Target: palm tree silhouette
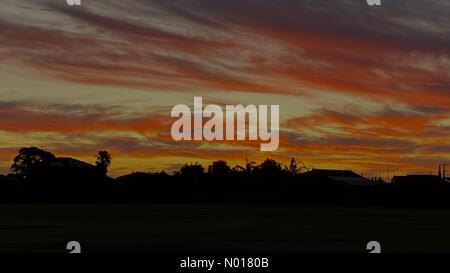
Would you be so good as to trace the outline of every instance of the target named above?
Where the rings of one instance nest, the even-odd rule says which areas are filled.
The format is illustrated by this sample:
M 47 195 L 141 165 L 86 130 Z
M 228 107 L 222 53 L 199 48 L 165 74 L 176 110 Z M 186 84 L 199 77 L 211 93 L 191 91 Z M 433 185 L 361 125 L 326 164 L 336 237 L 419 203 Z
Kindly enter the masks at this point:
M 96 156 L 96 166 L 101 169 L 104 174 L 106 175 L 108 171 L 108 168 L 111 164 L 112 158 L 111 154 L 107 151 L 106 150 L 104 151 L 99 151 L 97 155 Z

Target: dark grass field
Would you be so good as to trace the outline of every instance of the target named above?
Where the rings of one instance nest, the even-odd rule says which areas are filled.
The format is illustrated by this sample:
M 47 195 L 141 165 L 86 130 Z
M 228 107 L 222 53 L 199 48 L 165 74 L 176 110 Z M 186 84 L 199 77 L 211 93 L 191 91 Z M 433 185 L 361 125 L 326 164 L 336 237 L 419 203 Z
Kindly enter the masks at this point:
M 450 209 L 412 209 L 371 207 L 357 208 L 335 207 L 267 206 L 233 205 L 134 205 L 0 205 L 0 252 L 66 252 L 66 242 L 75 240 L 81 243 L 83 252 L 131 252 L 174 253 L 257 253 L 263 254 L 317 252 L 367 252 L 365 248 L 367 242 L 374 240 L 381 242 L 383 252 L 450 252 Z

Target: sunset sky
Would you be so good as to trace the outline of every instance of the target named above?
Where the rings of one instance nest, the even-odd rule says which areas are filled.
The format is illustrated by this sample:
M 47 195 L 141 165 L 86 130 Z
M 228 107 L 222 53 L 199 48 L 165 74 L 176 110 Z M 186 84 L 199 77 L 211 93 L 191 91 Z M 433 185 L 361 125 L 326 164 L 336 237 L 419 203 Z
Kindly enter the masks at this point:
M 246 155 L 251 161 L 260 161 L 270 156 L 287 164 L 292 157 L 316 168 L 335 168 L 352 169 L 367 176 L 387 176 L 388 168 L 399 174 L 437 172 L 438 164 L 450 159 L 450 0 L 382 0 L 382 7 L 369 7 L 364 0 L 177 0 L 82 0 L 82 7 L 69 7 L 64 0 L 1 0 L 0 9 L 0 173 L 8 173 L 12 159 L 21 146 L 37 146 L 53 152 L 58 156 L 71 156 L 93 163 L 97 150 L 106 149 L 114 156 L 110 174 L 116 176 L 133 171 L 172 171 L 183 163 L 196 162 L 206 164 L 217 159 L 225 159 L 231 164 L 244 164 Z M 170 127 L 175 120 L 169 117 L 171 108 L 180 103 L 192 105 L 194 96 L 203 96 L 205 103 L 228 104 L 280 104 L 280 148 L 274 153 L 259 152 L 259 143 L 243 143 L 174 142 L 170 135 Z

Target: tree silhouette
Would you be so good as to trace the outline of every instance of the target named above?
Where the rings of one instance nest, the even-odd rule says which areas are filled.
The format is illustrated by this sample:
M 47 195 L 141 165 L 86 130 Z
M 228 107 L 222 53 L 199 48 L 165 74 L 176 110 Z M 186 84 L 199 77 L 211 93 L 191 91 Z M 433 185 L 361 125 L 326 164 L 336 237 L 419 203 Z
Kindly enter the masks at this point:
M 255 168 L 254 172 L 258 175 L 262 176 L 266 178 L 281 177 L 283 173 L 283 170 L 281 164 L 271 159 L 266 159 L 265 161 Z
M 184 178 L 197 180 L 201 178 L 202 177 L 204 173 L 204 169 L 202 165 L 196 163 L 194 164 L 190 163 L 192 164 L 185 164 L 180 170 L 179 174 Z
M 102 170 L 102 172 L 106 175 L 108 171 L 108 168 L 111 164 L 112 157 L 110 153 L 107 151 L 99 151 L 97 155 L 96 156 L 96 166 Z
M 44 167 L 49 165 L 51 161 L 57 157 L 50 152 L 40 149 L 36 147 L 29 147 L 20 149 L 18 155 L 14 159 L 13 163 L 11 167 L 11 173 L 14 175 L 25 179 L 29 177 L 30 173 L 34 170 L 38 168 Z
M 226 161 L 220 160 L 213 162 L 208 168 L 208 173 L 213 176 L 216 177 L 227 177 L 231 174 L 232 170 Z
M 289 175 L 294 176 L 298 174 L 299 173 L 299 169 L 296 161 L 292 156 L 289 167 L 286 167 L 286 169 L 289 174 Z

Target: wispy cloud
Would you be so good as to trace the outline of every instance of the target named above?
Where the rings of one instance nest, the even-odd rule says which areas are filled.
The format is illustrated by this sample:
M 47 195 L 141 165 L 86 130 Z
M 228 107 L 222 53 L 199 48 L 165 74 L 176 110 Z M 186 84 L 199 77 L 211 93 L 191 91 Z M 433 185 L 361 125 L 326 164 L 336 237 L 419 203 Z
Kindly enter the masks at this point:
M 282 141 L 279 153 L 269 155 L 282 159 L 296 154 L 317 165 L 320 158 L 331 158 L 328 164 L 374 170 L 382 167 L 374 161 L 419 168 L 419 163 L 429 168 L 446 156 L 438 151 L 448 151 L 450 131 L 444 124 L 449 119 L 450 101 L 450 7 L 448 1 L 432 0 L 404 0 L 384 2 L 381 8 L 371 8 L 360 0 L 340 0 L 270 1 L 248 0 L 210 1 L 205 0 L 153 1 L 84 0 L 82 8 L 73 8 L 58 0 L 5 0 L 0 9 L 0 77 L 7 81 L 0 93 L 4 96 L 0 103 L 0 128 L 7 143 L 16 134 L 55 134 L 59 137 L 75 137 L 70 145 L 58 142 L 60 152 L 85 153 L 97 145 L 112 149 L 122 158 L 120 170 L 127 169 L 125 157 L 157 157 L 171 167 L 176 156 L 195 159 L 215 159 L 217 151 L 208 145 L 189 143 L 182 149 L 169 152 L 170 148 L 183 144 L 170 142 L 168 107 L 179 98 L 181 103 L 194 94 L 208 94 L 211 101 L 239 101 L 235 94 L 247 94 L 251 98 L 269 97 L 282 106 Z M 228 159 L 240 159 L 253 144 L 247 143 L 237 146 L 233 143 L 221 147 Z M 74 102 L 67 93 L 70 88 L 71 93 L 85 94 L 90 100 Z M 143 109 L 142 101 L 153 95 L 150 109 Z M 52 90 L 43 90 L 39 85 L 46 81 L 53 82 Z M 27 101 L 13 96 L 18 93 L 27 95 Z M 53 89 L 64 84 L 70 86 L 60 91 Z M 19 71 L 23 71 L 23 81 L 16 80 Z M 133 92 L 133 103 L 126 99 Z M 254 153 L 255 157 L 270 156 Z

